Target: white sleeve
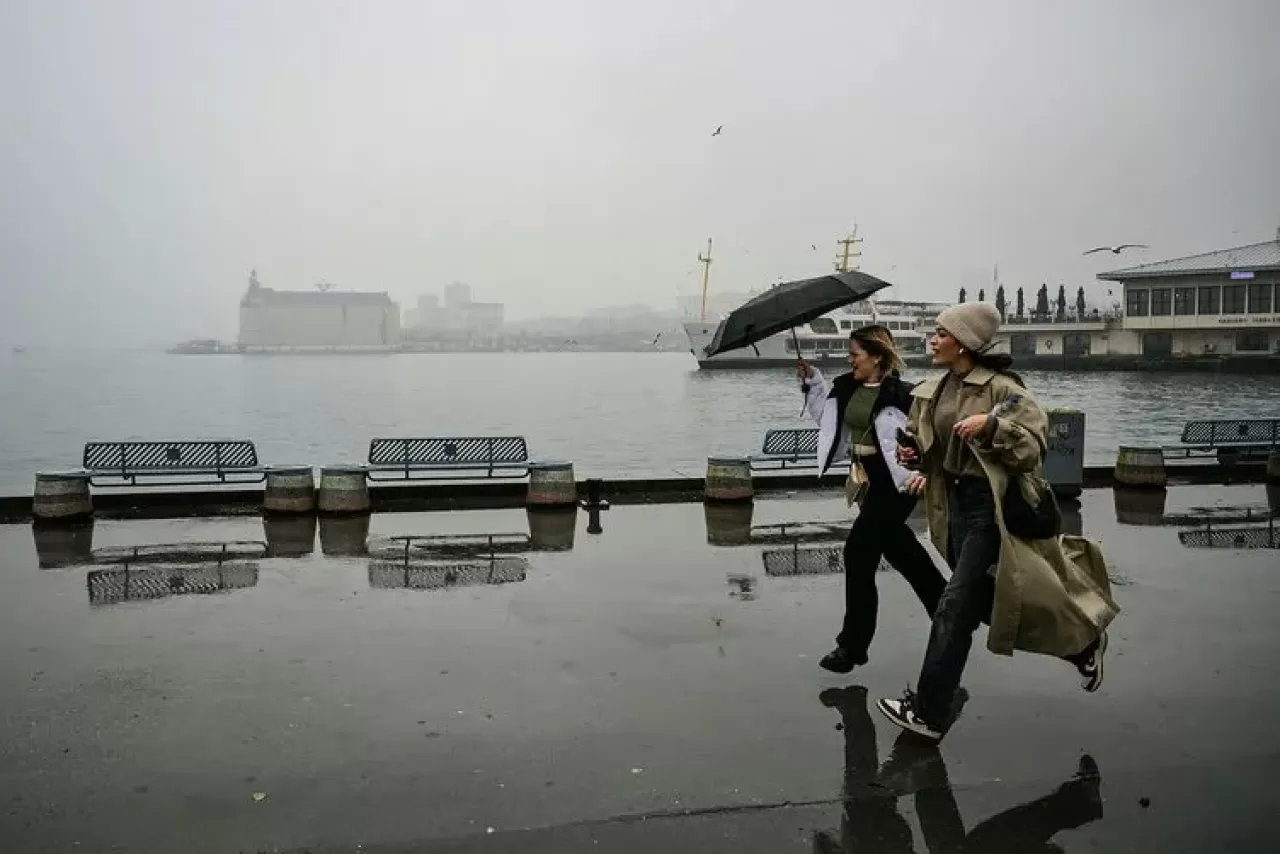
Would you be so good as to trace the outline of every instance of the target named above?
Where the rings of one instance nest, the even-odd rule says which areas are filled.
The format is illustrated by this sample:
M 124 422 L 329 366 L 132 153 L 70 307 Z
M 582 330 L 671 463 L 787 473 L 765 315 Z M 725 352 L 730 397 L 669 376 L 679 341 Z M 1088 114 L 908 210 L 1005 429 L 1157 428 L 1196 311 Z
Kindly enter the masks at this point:
M 829 394 L 829 387 L 820 371 L 815 367 L 811 366 L 812 374 L 808 379 L 809 390 L 806 396 L 805 409 L 811 420 L 821 427 L 823 411 Z
M 892 479 L 899 491 L 903 490 L 912 473 L 897 461 L 897 429 L 906 429 L 907 419 L 905 413 L 893 406 L 887 406 L 879 412 L 874 421 L 877 443 Z

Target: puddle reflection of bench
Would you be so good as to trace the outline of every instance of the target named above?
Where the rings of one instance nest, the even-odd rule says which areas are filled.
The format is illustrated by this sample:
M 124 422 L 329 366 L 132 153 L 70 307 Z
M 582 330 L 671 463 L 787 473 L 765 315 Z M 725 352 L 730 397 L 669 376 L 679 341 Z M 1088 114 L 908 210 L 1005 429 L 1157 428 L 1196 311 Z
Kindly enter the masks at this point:
M 498 585 L 525 581 L 529 565 L 528 560 L 522 556 L 494 555 L 487 560 L 436 562 L 420 560 L 371 560 L 368 569 L 370 587 L 377 589 L 397 589 L 434 590 L 483 585 Z
M 410 560 L 417 558 L 444 557 L 465 557 L 500 554 L 516 554 L 534 550 L 531 536 L 523 533 L 497 533 L 491 534 L 435 535 L 413 535 L 382 537 L 368 541 L 368 553 L 373 558 Z
M 843 573 L 843 546 L 802 547 L 797 544 L 790 548 L 762 549 L 762 558 L 766 576 L 771 577 L 782 577 L 802 575 L 830 575 Z M 877 571 L 886 571 L 892 568 L 882 559 Z
M 104 547 L 92 551 L 93 564 L 206 563 L 224 563 L 228 561 L 262 559 L 268 555 L 268 545 L 261 541 L 228 541 L 224 542 L 196 542 Z
M 1208 528 L 1178 532 L 1179 540 L 1183 546 L 1191 548 L 1240 549 L 1280 549 L 1280 528 L 1274 519 L 1262 525 L 1218 528 Z
M 433 590 L 482 585 L 497 585 L 524 581 L 529 567 L 528 559 L 519 554 L 533 550 L 530 534 L 518 533 L 496 533 L 492 534 L 468 534 L 412 535 L 377 538 L 369 542 L 369 581 L 372 588 Z
M 254 587 L 258 584 L 259 568 L 256 563 L 232 562 L 209 566 L 185 564 L 171 565 L 153 565 L 135 569 L 126 564 L 120 568 L 89 571 L 87 578 L 89 602 L 94 605 L 107 605 L 133 601 L 155 600 L 172 596 L 197 594 L 204 595 Z

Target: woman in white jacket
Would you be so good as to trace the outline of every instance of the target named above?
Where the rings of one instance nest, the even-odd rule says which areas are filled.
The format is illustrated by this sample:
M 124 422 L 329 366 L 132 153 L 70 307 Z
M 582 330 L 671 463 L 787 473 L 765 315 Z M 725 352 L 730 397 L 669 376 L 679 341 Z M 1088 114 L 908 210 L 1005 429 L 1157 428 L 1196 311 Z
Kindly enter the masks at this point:
M 849 341 L 849 359 L 852 371 L 828 383 L 816 368 L 801 360 L 797 374 L 807 385 L 806 412 L 819 426 L 818 459 L 820 476 L 833 464 L 853 457 L 847 490 L 850 501 L 861 506 L 844 546 L 846 604 L 843 626 L 836 640 L 836 648 L 821 659 L 820 666 L 831 672 L 846 673 L 868 661 L 868 650 L 875 632 L 878 608 L 875 574 L 883 556 L 907 580 L 931 617 L 947 581 L 906 521 L 917 500 L 904 490 L 911 473 L 897 461 L 897 430 L 904 428 L 911 401 L 911 387 L 897 376 L 902 364 L 888 329 L 875 325 L 854 330 Z

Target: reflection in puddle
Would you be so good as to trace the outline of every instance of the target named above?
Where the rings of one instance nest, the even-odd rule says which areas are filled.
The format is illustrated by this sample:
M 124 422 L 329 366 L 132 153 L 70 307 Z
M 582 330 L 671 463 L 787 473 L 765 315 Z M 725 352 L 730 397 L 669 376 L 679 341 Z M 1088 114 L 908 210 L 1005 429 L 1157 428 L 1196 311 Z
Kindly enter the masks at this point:
M 369 540 L 367 553 L 373 558 L 406 560 L 428 557 L 460 557 L 497 554 L 517 554 L 532 550 L 533 542 L 531 536 L 521 533 L 497 533 L 491 534 L 437 535 L 413 535 L 382 537 Z
M 378 538 L 369 542 L 369 583 L 372 588 L 430 590 L 481 585 L 497 585 L 525 581 L 529 566 L 528 559 L 519 555 L 534 548 L 534 537 L 520 533 L 497 533 L 464 535 L 415 535 Z M 559 514 L 576 518 L 577 514 Z
M 1179 540 L 1182 545 L 1191 548 L 1244 549 L 1280 549 L 1280 532 L 1275 521 L 1271 520 L 1264 524 L 1243 526 L 1215 527 L 1178 532 Z
M 843 572 L 843 547 L 801 547 L 796 545 L 790 548 L 762 550 L 762 557 L 766 575 L 770 577 L 801 575 L 825 575 Z
M 498 585 L 525 581 L 529 566 L 528 559 L 518 556 L 495 556 L 486 561 L 436 563 L 424 561 L 404 561 L 374 560 L 369 563 L 369 582 L 371 587 L 382 589 L 399 589 L 432 590 L 481 585 Z
M 290 558 L 303 557 L 314 553 L 319 519 L 313 515 L 280 517 L 270 516 L 264 518 L 263 522 L 268 551 L 270 557 Z
M 63 568 L 91 563 L 94 525 L 91 521 L 74 526 L 48 526 L 32 525 L 32 531 L 38 565 L 41 569 Z
M 322 553 L 327 556 L 340 557 L 362 557 L 366 555 L 370 521 L 370 515 L 358 515 L 356 516 L 322 516 L 319 520 L 319 535 Z
M 117 569 L 89 571 L 87 578 L 89 600 L 92 605 L 109 605 L 130 601 L 153 600 L 177 595 L 208 594 L 253 587 L 258 583 L 259 569 L 256 563 L 231 562 L 210 566 L 188 565 L 158 565 L 135 569 L 127 565 Z
M 732 546 L 748 544 L 751 539 L 751 524 L 754 512 L 754 503 L 721 503 L 709 502 L 703 504 L 707 543 L 716 546 Z
M 730 598 L 742 601 L 753 601 L 759 596 L 756 591 L 757 579 L 753 576 L 744 574 L 732 573 L 727 576 L 727 581 L 731 589 L 729 594 Z
M 535 550 L 544 551 L 564 551 L 573 549 L 576 530 L 577 507 L 555 510 L 526 510 L 530 534 L 530 542 Z
M 916 850 L 909 818 L 913 813 L 930 852 L 995 851 L 1025 854 L 1063 850 L 1049 840 L 1061 833 L 1102 819 L 1101 770 L 1090 755 L 1081 756 L 1073 775 L 1041 796 L 998 813 L 966 829 L 943 754 L 936 744 L 929 744 L 906 732 L 897 738 L 888 757 L 880 763 L 876 729 L 868 711 L 866 688 L 854 685 L 843 689 L 828 689 L 819 696 L 823 705 L 839 711 L 844 751 L 843 812 L 839 831 L 816 831 L 812 837 L 814 854 L 839 854 L 843 852 L 908 852 Z M 899 812 L 900 800 L 911 795 L 914 809 Z
M 1116 520 L 1122 524 L 1131 525 L 1159 525 L 1163 523 L 1168 494 L 1165 488 L 1144 489 L 1115 487 L 1112 491 Z
M 226 541 L 222 542 L 191 542 L 113 547 L 106 547 L 92 551 L 92 562 L 99 565 L 107 564 L 197 563 L 222 562 L 238 559 L 259 559 L 267 556 L 267 543 L 260 541 Z

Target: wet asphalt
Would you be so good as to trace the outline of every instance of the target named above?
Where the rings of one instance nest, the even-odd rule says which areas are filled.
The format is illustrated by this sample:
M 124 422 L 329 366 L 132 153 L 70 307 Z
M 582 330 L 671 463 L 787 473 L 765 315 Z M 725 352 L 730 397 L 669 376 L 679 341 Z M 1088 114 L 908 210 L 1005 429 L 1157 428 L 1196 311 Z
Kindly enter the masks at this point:
M 1124 612 L 1114 626 L 1104 688 L 1086 696 L 1068 665 L 1026 654 L 1004 659 L 976 649 L 963 684 L 969 695 L 959 722 L 939 749 L 900 736 L 871 706 L 915 679 L 929 623 L 902 579 L 880 575 L 881 620 L 869 665 L 841 678 L 816 668 L 839 626 L 843 595 L 837 555 L 849 513 L 835 496 L 759 500 L 751 511 L 693 504 L 619 507 L 598 515 L 529 516 L 522 511 L 378 515 L 372 519 L 270 523 L 255 519 L 105 522 L 75 533 L 0 526 L 0 850 L 7 852 L 577 852 L 1274 851 L 1280 775 L 1280 620 L 1280 491 L 1258 487 L 1182 487 L 1153 495 L 1089 490 L 1067 521 L 1103 543 Z

